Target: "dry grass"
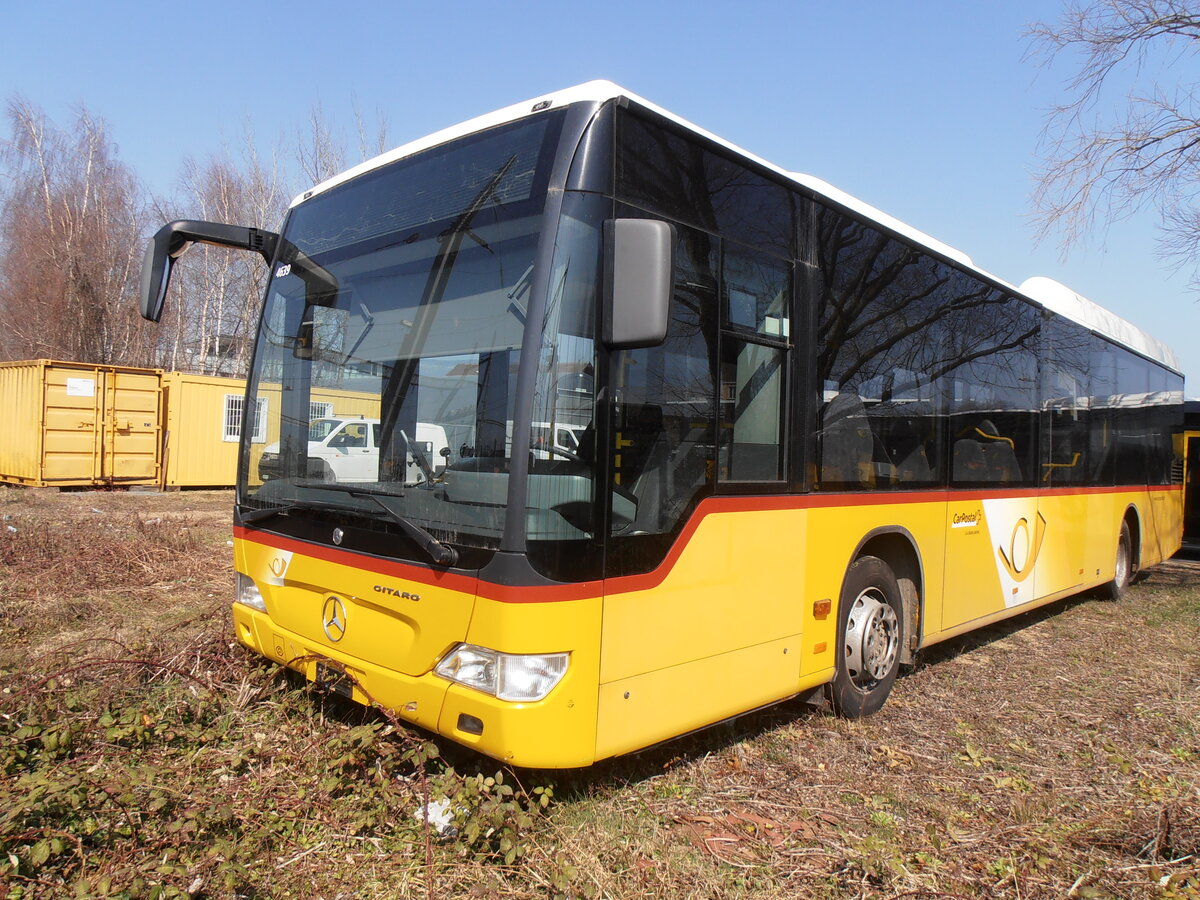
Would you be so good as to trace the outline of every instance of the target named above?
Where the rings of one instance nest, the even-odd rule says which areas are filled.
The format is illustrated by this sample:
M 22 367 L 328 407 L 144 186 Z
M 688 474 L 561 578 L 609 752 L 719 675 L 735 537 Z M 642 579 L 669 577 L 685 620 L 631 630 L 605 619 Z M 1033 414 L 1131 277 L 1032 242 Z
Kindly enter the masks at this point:
M 875 718 L 850 723 L 792 703 L 645 752 L 574 773 L 517 772 L 517 799 L 500 802 L 496 787 L 478 787 L 496 766 L 442 743 L 457 771 L 432 766 L 425 787 L 400 752 L 414 745 L 376 715 L 313 695 L 235 648 L 225 626 L 224 606 L 232 590 L 228 548 L 229 493 L 160 495 L 74 494 L 0 490 L 0 516 L 18 531 L 0 534 L 0 575 L 11 605 L 2 627 L 0 720 L 36 714 L 77 727 L 79 745 L 37 776 L 112 790 L 127 812 L 90 811 L 109 837 L 92 841 L 67 811 L 62 826 L 85 848 L 43 882 L 28 874 L 10 880 L 11 896 L 56 897 L 79 885 L 98 894 L 104 878 L 122 896 L 177 896 L 220 897 L 878 897 L 1197 897 L 1200 891 L 1200 563 L 1172 562 L 1156 569 L 1118 605 L 1081 597 L 929 650 Z M 427 842 L 410 824 L 425 788 L 452 793 L 478 823 L 490 816 L 519 836 L 519 852 L 508 858 L 495 840 Z M 174 834 L 150 809 L 167 797 L 169 813 L 189 803 L 202 812 L 194 836 Z M 151 736 L 114 739 L 108 730 L 83 743 L 98 717 L 121 710 Z M 36 836 L 18 834 L 0 810 L 0 851 L 26 853 Z M 540 784 L 555 789 L 549 812 L 517 821 Z M 14 732 L 1 732 L 0 751 L 13 751 Z M 219 859 L 210 854 L 216 845 L 242 849 Z M 179 856 L 175 868 L 157 862 L 168 852 Z
M 705 734 L 671 760 L 668 747 L 645 755 L 639 766 L 623 760 L 609 766 L 632 783 L 604 787 L 578 811 L 560 812 L 593 881 L 608 895 L 866 897 L 1191 897 L 1200 890 L 1200 565 L 1172 562 L 1158 569 L 1120 604 L 1071 600 L 926 652 L 921 667 L 900 680 L 884 711 L 869 720 L 849 722 L 784 706 Z M 690 869 L 689 878 L 665 891 L 663 879 Z M 638 822 L 645 839 L 624 840 L 628 822 Z M 616 827 L 592 828 L 594 815 Z
M 128 643 L 225 603 L 230 596 L 232 571 L 228 526 L 231 516 L 232 491 L 212 491 L 171 494 L 115 492 L 65 493 L 0 487 L 0 574 L 9 603 L 1 624 L 0 664 L 67 643 L 100 636 Z

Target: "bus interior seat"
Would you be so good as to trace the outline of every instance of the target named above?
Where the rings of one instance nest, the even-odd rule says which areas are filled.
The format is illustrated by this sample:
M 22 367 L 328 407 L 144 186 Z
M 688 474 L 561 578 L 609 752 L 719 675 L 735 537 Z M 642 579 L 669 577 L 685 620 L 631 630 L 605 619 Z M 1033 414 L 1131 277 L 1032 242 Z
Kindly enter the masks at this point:
M 918 442 L 914 448 L 896 465 L 897 477 L 901 483 L 912 482 L 929 482 L 933 480 L 933 472 L 924 445 Z
M 956 440 L 953 449 L 953 477 L 956 482 L 978 482 L 990 480 L 988 466 L 982 446 L 979 442 L 968 438 Z
M 1001 483 L 1013 483 L 1021 480 L 1020 466 L 1015 452 L 1014 441 L 1010 438 L 1000 435 L 999 430 L 990 419 L 984 419 L 976 428 L 976 433 L 985 438 L 981 443 L 988 470 L 988 480 Z
M 1013 483 L 1021 480 L 1020 466 L 1013 448 L 1007 441 L 997 441 L 981 445 L 989 474 L 989 480 L 1004 483 Z
M 825 407 L 823 418 L 820 477 L 823 482 L 869 485 L 875 447 L 875 442 L 862 400 L 855 392 L 841 391 Z

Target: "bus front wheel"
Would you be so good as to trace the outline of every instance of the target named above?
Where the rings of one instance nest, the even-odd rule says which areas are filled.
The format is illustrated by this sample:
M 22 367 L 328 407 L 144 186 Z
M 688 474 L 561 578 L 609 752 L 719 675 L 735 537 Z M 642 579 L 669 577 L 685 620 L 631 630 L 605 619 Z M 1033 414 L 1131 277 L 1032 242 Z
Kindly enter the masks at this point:
M 1128 522 L 1124 521 L 1121 527 L 1116 554 L 1114 578 L 1101 589 L 1106 599 L 1117 601 L 1123 598 L 1132 579 L 1133 570 L 1132 539 Z
M 836 673 L 827 690 L 834 712 L 846 718 L 858 718 L 873 714 L 883 705 L 897 676 L 903 644 L 903 609 L 900 590 L 892 568 L 880 558 L 865 555 L 854 562 L 847 572 L 841 592 L 838 627 L 839 645 Z

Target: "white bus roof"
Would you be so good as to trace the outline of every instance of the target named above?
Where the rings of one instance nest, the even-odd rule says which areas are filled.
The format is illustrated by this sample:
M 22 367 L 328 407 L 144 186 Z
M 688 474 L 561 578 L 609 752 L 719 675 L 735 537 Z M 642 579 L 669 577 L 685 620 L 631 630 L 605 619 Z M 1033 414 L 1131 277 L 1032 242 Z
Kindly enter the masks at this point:
M 1030 277 L 1018 287 L 976 266 L 967 254 L 938 240 L 813 176 L 785 170 L 609 81 L 596 80 L 545 95 L 486 114 L 410 142 L 364 162 L 310 189 L 293 200 L 293 206 L 348 180 L 397 160 L 472 133 L 509 122 L 543 110 L 582 101 L 602 102 L 618 98 L 625 98 L 728 150 L 864 217 L 991 280 L 1049 310 L 1072 320 L 1176 371 L 1180 370 L 1179 360 L 1171 348 L 1115 314 L 1050 278 L 1041 276 Z

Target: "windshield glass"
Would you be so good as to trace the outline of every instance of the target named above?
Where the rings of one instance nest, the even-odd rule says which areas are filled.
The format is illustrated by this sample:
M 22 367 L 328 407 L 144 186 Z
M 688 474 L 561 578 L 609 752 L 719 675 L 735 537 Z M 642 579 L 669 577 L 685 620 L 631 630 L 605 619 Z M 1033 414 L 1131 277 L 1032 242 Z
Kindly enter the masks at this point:
M 555 112 L 506 125 L 441 146 L 354 179 L 296 207 L 289 218 L 265 306 L 250 387 L 252 427 L 244 429 L 239 488 L 245 506 L 319 514 L 320 505 L 336 501 L 341 514 L 361 510 L 356 526 L 390 533 L 414 524 L 440 540 L 482 550 L 495 549 L 504 527 L 508 463 L 513 447 L 514 389 L 548 177 L 562 118 Z

